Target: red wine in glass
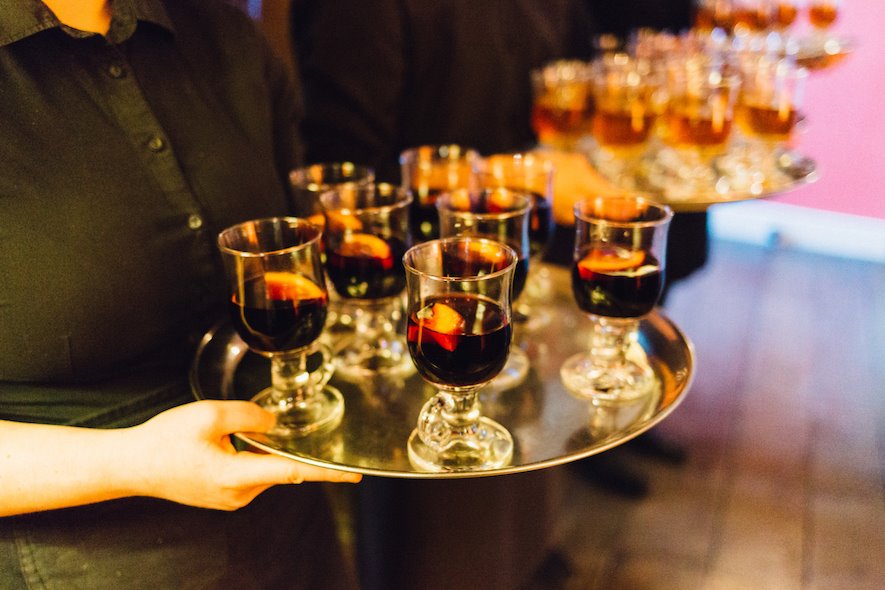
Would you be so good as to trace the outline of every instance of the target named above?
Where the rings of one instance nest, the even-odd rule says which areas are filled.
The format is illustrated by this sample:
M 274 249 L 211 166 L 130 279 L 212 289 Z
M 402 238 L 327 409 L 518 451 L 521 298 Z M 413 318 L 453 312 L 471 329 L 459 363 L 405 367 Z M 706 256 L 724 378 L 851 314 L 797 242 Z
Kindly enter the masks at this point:
M 242 293 L 233 295 L 229 305 L 230 316 L 237 331 L 249 347 L 264 353 L 286 352 L 306 347 L 318 338 L 324 327 L 327 309 L 327 297 L 322 289 L 305 276 L 288 272 L 268 272 L 244 281 Z
M 581 310 L 594 315 L 617 318 L 634 318 L 641 317 L 652 311 L 661 293 L 663 282 L 663 275 L 658 260 L 643 250 L 635 251 L 604 245 L 587 248 L 572 267 L 572 286 L 575 299 Z
M 548 246 L 552 237 L 554 227 L 551 204 L 549 200 L 539 193 L 531 192 L 532 206 L 529 227 L 530 255 L 535 256 L 544 252 Z
M 417 241 L 427 241 L 433 239 L 439 238 L 440 234 L 439 222 L 437 210 L 435 204 L 438 197 L 445 191 L 442 189 L 430 188 L 415 192 L 417 197 L 412 203 L 409 212 L 409 223 Z
M 409 315 L 407 330 L 408 345 L 418 371 L 428 381 L 455 387 L 473 386 L 487 382 L 500 372 L 506 361 L 512 335 L 512 328 L 503 310 L 493 301 L 477 295 L 457 294 L 449 294 L 427 299 L 424 307 Z
M 333 248 L 326 250 L 326 271 L 337 293 L 345 298 L 378 299 L 395 296 L 402 292 L 405 287 L 405 272 L 401 258 L 407 249 L 407 244 L 395 237 L 384 238 L 369 234 L 355 233 L 349 235 Z

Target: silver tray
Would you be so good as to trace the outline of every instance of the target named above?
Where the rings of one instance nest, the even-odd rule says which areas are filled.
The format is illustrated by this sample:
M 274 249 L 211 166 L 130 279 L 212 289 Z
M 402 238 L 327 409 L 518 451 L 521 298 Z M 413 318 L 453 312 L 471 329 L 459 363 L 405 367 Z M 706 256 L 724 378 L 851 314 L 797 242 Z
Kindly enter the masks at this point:
M 815 161 L 797 151 L 783 150 L 771 155 L 770 167 L 773 172 L 761 181 L 743 180 L 726 172 L 728 154 L 711 163 L 710 173 L 713 178 L 708 190 L 670 190 L 660 178 L 666 177 L 667 166 L 664 159 L 669 155 L 666 149 L 658 149 L 645 156 L 635 176 L 626 183 L 616 178 L 607 178 L 611 182 L 625 189 L 646 194 L 658 202 L 665 203 L 675 212 L 696 212 L 703 211 L 714 205 L 766 198 L 783 194 L 818 180 L 819 175 Z M 593 157 L 589 150 L 585 150 L 592 163 Z
M 838 64 L 853 52 L 857 44 L 856 40 L 850 37 L 834 36 L 826 37 L 811 36 L 797 40 L 798 48 L 795 62 L 811 71 L 816 71 L 828 69 Z
M 641 321 L 639 343 L 655 370 L 659 385 L 649 397 L 633 405 L 610 410 L 594 410 L 591 405 L 570 395 L 559 380 L 559 367 L 566 358 L 587 345 L 589 323 L 578 310 L 571 297 L 566 268 L 549 267 L 554 289 L 543 311 L 549 314 L 549 325 L 532 333 L 517 323 L 514 334 L 533 364 L 526 381 L 512 390 L 480 393 L 483 413 L 510 429 L 516 448 L 510 466 L 486 471 L 425 472 L 415 469 L 408 460 L 405 445 L 423 403 L 434 393 L 416 374 L 400 382 L 379 378 L 373 382 L 349 383 L 333 377 L 331 383 L 345 396 L 345 413 L 341 424 L 332 432 L 307 436 L 301 439 L 279 439 L 256 433 L 236 433 L 237 439 L 264 451 L 315 465 L 376 476 L 437 479 L 501 475 L 541 469 L 597 454 L 627 441 L 648 430 L 672 412 L 684 398 L 694 374 L 695 360 L 691 343 L 672 322 L 658 312 Z M 229 323 L 222 323 L 205 335 L 193 360 L 190 379 L 196 399 L 247 399 L 269 384 L 269 361 L 249 351 Z

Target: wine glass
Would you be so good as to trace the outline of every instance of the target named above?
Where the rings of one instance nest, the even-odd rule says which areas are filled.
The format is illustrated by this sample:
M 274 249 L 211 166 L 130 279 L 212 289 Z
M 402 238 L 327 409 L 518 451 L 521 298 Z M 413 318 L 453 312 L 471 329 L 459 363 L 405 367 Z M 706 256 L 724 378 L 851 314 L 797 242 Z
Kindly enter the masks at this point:
M 761 171 L 764 178 L 770 180 L 780 174 L 777 163 L 784 150 L 790 148 L 794 130 L 800 117 L 799 112 L 804 96 L 804 87 L 809 71 L 797 65 L 793 59 L 761 55 L 744 63 L 742 70 L 743 79 L 741 96 L 736 116 L 736 121 L 743 134 L 751 140 L 748 148 L 749 168 Z
M 808 0 L 808 20 L 811 25 L 820 36 L 830 29 L 837 19 L 842 6 L 842 0 Z
M 597 146 L 592 155 L 595 166 L 602 174 L 622 187 L 633 189 L 641 158 L 644 153 L 657 118 L 664 106 L 665 93 L 660 92 L 661 83 L 659 76 L 648 59 L 634 57 L 625 53 L 618 53 L 596 60 L 593 87 L 595 107 L 591 122 L 591 132 Z
M 578 60 L 558 60 L 547 64 L 543 67 L 532 71 L 533 102 L 531 116 L 531 125 L 538 138 L 540 145 L 568 151 L 576 148 L 579 141 L 589 133 L 590 116 L 593 110 L 592 80 L 590 67 L 588 63 Z
M 717 175 L 712 166 L 713 160 L 726 152 L 732 128 L 740 83 L 740 77 L 731 71 L 719 60 L 698 53 L 671 58 L 666 65 L 666 84 L 668 99 L 665 113 L 662 137 L 665 144 L 672 148 L 677 155 L 674 177 L 667 188 L 668 194 L 684 194 L 688 196 L 716 191 Z
M 554 165 L 550 160 L 533 153 L 490 154 L 480 162 L 477 180 L 479 187 L 486 189 L 503 188 L 530 195 L 531 205 L 528 230 L 531 264 L 524 295 L 514 309 L 514 319 L 533 331 L 550 323 L 550 314 L 536 304 L 549 301 L 552 294 L 552 282 L 548 270 L 539 264 L 552 239 L 554 227 L 552 211 L 553 199 Z
M 408 455 L 413 465 L 427 471 L 486 470 L 505 466 L 511 461 L 514 446 L 512 437 L 505 427 L 482 415 L 477 390 L 496 376 L 506 363 L 512 336 L 511 321 L 511 295 L 513 278 L 518 259 L 517 253 L 506 244 L 481 238 L 458 237 L 428 241 L 412 247 L 404 257 L 407 281 L 407 334 L 409 350 L 420 375 L 439 390 L 423 407 L 407 444 Z
M 292 210 L 298 216 L 305 218 L 323 228 L 325 219 L 319 197 L 322 193 L 332 189 L 347 190 L 360 186 L 371 186 L 375 181 L 375 173 L 373 167 L 342 161 L 317 163 L 294 169 L 288 174 L 293 197 Z M 326 285 L 330 296 L 326 328 L 322 337 L 329 341 L 334 341 L 352 330 L 356 310 L 351 307 L 349 303 L 336 296 L 335 292 Z
M 575 204 L 575 241 L 572 271 L 572 289 L 578 307 L 590 317 L 592 324 L 591 343 L 588 351 L 579 353 L 567 359 L 560 370 L 562 380 L 567 389 L 577 397 L 590 400 L 597 405 L 614 405 L 632 403 L 649 393 L 655 386 L 654 374 L 637 341 L 640 318 L 653 311 L 663 288 L 667 231 L 672 214 L 669 208 L 641 197 L 620 195 L 584 199 Z
M 528 194 L 501 188 L 489 188 L 473 191 L 462 189 L 441 195 L 437 201 L 441 237 L 473 236 L 485 238 L 507 244 L 518 254 L 512 284 L 512 302 L 517 301 L 522 293 L 526 284 L 529 271 L 530 244 L 528 233 L 532 200 Z M 505 366 L 489 385 L 487 391 L 503 391 L 521 384 L 528 375 L 530 364 L 527 354 L 520 347 L 513 345 Z
M 347 380 L 359 380 L 379 374 L 404 375 L 415 371 L 406 349 L 405 337 L 398 330 L 402 315 L 402 294 L 405 288 L 405 273 L 401 257 L 412 243 L 409 225 L 409 209 L 413 198 L 409 191 L 386 183 L 355 188 L 348 190 L 330 190 L 320 196 L 326 220 L 324 234 L 326 258 L 326 272 L 335 292 L 344 300 L 352 303 L 355 310 L 353 331 L 335 345 L 336 374 Z
M 295 437 L 336 427 L 343 416 L 344 402 L 340 391 L 326 384 L 331 374 L 324 359 L 318 377 L 310 374 L 307 367 L 308 354 L 323 330 L 327 311 L 327 297 L 320 254 L 321 229 L 306 220 L 287 216 L 252 220 L 229 227 L 219 234 L 217 243 L 223 259 L 229 291 L 230 317 L 239 335 L 253 351 L 271 359 L 271 386 L 257 393 L 253 400 L 277 416 L 273 435 Z M 329 353 L 320 346 L 325 360 Z
M 439 238 L 438 216 L 434 204 L 439 195 L 452 190 L 472 187 L 474 180 L 474 169 L 481 156 L 476 150 L 453 144 L 445 145 L 423 145 L 404 150 L 400 155 L 401 181 L 403 188 L 410 190 L 415 197 L 411 209 L 411 226 L 416 242 Z

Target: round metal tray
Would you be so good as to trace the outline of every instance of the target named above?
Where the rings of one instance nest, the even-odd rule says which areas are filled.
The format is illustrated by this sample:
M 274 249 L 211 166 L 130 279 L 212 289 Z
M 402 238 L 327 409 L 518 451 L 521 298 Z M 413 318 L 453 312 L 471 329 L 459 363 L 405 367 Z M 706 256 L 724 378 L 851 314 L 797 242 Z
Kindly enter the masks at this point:
M 422 405 L 434 392 L 417 375 L 398 381 L 381 378 L 354 384 L 333 378 L 331 382 L 345 396 L 345 413 L 341 424 L 332 432 L 312 435 L 299 439 L 279 439 L 256 433 L 237 433 L 237 438 L 264 451 L 316 465 L 369 475 L 402 478 L 459 478 L 509 474 L 545 468 L 600 453 L 633 438 L 657 424 L 675 409 L 686 393 L 693 376 L 695 363 L 693 348 L 681 331 L 661 313 L 654 313 L 642 321 L 638 342 L 653 366 L 659 385 L 647 399 L 615 409 L 595 410 L 590 403 L 571 396 L 560 382 L 559 368 L 565 358 L 587 346 L 589 324 L 571 300 L 566 269 L 546 266 L 554 288 L 538 315 L 545 314 L 550 323 L 532 332 L 522 325 L 515 325 L 515 336 L 533 364 L 526 381 L 512 390 L 480 393 L 483 413 L 503 424 L 513 435 L 516 449 L 510 466 L 486 471 L 427 472 L 418 470 L 409 463 L 405 445 Z M 191 372 L 191 385 L 196 399 L 248 399 L 269 383 L 269 364 L 266 358 L 250 352 L 231 326 L 224 322 L 205 335 L 195 356 Z
M 744 182 L 731 178 L 722 170 L 726 156 L 712 163 L 711 174 L 724 182 L 710 182 L 710 190 L 698 190 L 690 192 L 668 189 L 656 178 L 655 169 L 666 169 L 659 160 L 667 151 L 661 150 L 645 156 L 636 174 L 627 186 L 617 178 L 608 178 L 609 181 L 626 189 L 638 191 L 648 195 L 656 201 L 666 204 L 675 212 L 696 212 L 703 211 L 714 205 L 766 198 L 783 194 L 816 181 L 819 177 L 816 163 L 810 158 L 796 151 L 782 150 L 772 155 L 771 167 L 774 173 L 762 181 Z M 584 150 L 592 160 L 589 150 Z M 714 185 L 724 187 L 717 190 Z

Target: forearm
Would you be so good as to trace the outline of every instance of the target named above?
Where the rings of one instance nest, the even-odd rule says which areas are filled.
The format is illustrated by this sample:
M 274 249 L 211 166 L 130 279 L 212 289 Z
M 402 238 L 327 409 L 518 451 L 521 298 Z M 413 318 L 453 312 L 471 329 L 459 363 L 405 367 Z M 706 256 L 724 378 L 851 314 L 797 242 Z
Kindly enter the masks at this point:
M 0 516 L 10 515 L 86 504 L 138 494 L 136 472 L 139 454 L 130 443 L 132 429 L 103 430 L 0 421 Z

